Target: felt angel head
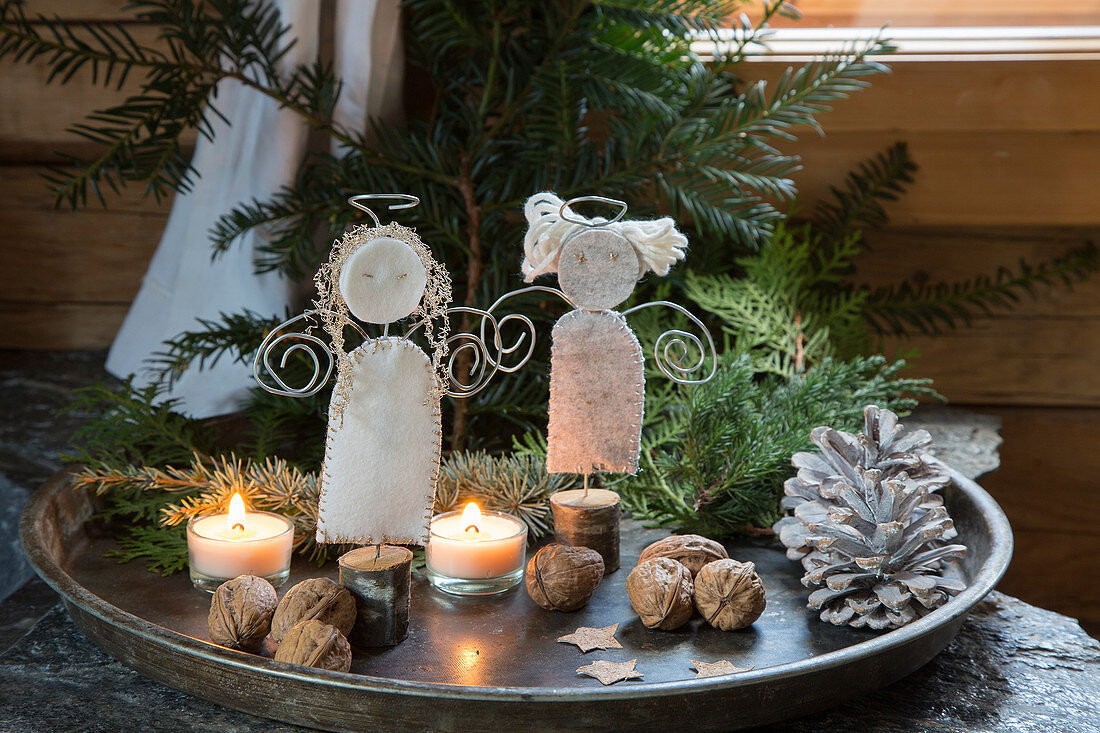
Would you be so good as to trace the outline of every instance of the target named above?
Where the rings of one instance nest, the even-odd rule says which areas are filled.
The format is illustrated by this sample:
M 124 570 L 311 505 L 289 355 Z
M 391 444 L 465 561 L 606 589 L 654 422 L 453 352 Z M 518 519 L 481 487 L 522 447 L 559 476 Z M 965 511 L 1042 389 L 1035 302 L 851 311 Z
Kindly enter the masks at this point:
M 326 330 L 331 338 L 334 353 L 339 362 L 347 357 L 344 347 L 344 327 L 354 318 L 370 324 L 389 324 L 413 315 L 416 325 L 423 324 L 425 336 L 431 347 L 433 368 L 442 376 L 447 350 L 448 325 L 445 316 L 451 300 L 451 283 L 449 274 L 412 229 L 393 223 L 383 226 L 360 225 L 352 228 L 334 245 L 328 262 L 322 265 L 315 277 L 318 293 L 315 305 L 319 310 Z
M 530 282 L 540 275 L 556 273 L 563 293 L 578 306 L 587 310 L 602 310 L 614 307 L 629 297 L 636 283 L 649 271 L 663 277 L 677 261 L 684 259 L 687 240 L 669 217 L 646 221 L 620 221 L 627 208 L 622 203 L 620 213 L 613 219 L 587 219 L 578 215 L 554 193 L 539 193 L 529 198 L 523 208 L 529 226 L 524 243 L 525 253 L 522 268 L 526 282 Z M 589 198 L 610 203 L 621 203 L 597 197 Z

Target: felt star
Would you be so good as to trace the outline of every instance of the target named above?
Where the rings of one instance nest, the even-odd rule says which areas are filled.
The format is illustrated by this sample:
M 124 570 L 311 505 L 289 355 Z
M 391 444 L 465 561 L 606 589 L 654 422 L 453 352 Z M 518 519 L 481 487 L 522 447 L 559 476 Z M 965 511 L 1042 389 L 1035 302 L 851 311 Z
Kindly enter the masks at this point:
M 580 627 L 572 633 L 558 638 L 559 643 L 575 644 L 584 654 L 594 649 L 622 649 L 621 645 L 614 637 L 619 623 L 608 626 L 600 628 L 586 627 Z
M 712 677 L 732 674 L 749 671 L 755 667 L 748 667 L 746 668 L 738 667 L 726 660 L 721 660 L 712 663 L 690 660 L 693 667 L 697 672 L 696 678 Z
M 577 673 L 595 678 L 605 685 L 609 685 L 622 680 L 633 679 L 642 679 L 644 675 L 635 669 L 636 659 L 625 662 L 617 663 L 604 660 L 597 661 L 577 669 Z

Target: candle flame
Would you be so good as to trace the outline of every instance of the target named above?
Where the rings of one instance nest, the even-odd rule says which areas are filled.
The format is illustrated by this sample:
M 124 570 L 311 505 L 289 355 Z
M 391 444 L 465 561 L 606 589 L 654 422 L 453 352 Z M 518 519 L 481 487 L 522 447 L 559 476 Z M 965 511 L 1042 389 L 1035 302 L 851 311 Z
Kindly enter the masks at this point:
M 245 531 L 246 511 L 244 501 L 240 493 L 234 493 L 230 501 L 228 511 L 228 525 L 230 530 L 242 533 Z
M 462 514 L 462 524 L 467 534 L 473 533 L 480 534 L 480 524 L 482 515 L 480 510 L 476 503 L 470 502 L 465 507 Z

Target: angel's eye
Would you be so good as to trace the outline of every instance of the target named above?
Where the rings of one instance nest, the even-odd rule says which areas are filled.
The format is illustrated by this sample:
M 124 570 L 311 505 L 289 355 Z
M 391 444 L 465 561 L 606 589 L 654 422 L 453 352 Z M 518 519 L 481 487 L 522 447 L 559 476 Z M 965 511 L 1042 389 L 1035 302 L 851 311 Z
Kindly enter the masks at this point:
M 574 255 L 578 264 L 582 264 L 587 261 L 587 259 L 583 252 L 578 252 Z
M 610 255 L 610 261 L 614 262 L 615 260 L 616 262 L 617 256 L 618 256 L 616 252 L 611 252 Z
M 407 277 L 407 273 L 403 273 L 403 274 L 397 276 L 398 281 Z
M 374 279 L 372 278 L 374 277 L 373 274 L 365 273 L 363 273 L 363 277 L 370 278 Z

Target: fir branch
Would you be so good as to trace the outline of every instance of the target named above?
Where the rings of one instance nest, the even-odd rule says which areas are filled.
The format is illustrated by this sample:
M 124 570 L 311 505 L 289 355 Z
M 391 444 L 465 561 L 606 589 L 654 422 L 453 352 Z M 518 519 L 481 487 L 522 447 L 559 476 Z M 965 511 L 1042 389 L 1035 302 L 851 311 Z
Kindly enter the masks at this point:
M 78 169 L 52 168 L 48 176 L 60 204 L 76 208 L 86 204 L 89 190 L 104 203 L 103 189 L 117 190 L 128 181 L 145 181 L 154 197 L 189 189 L 195 174 L 180 140 L 190 129 L 212 138 L 212 119 L 226 119 L 212 102 L 218 83 L 229 78 L 277 101 L 341 143 L 350 144 L 353 138 L 330 120 L 339 87 L 329 68 L 316 62 L 296 67 L 283 79 L 278 65 L 292 43 L 274 5 L 243 0 L 157 0 L 133 3 L 137 20 L 162 27 L 158 46 L 138 45 L 122 24 L 70 23 L 54 18 L 29 19 L 16 2 L 0 2 L 0 57 L 26 63 L 45 57 L 50 68 L 50 80 L 66 84 L 78 71 L 89 70 L 92 82 L 119 87 L 132 70 L 143 73 L 139 91 L 119 105 L 93 113 L 71 131 L 102 147 L 100 154 L 90 160 L 64 157 Z
M 958 282 L 913 283 L 909 281 L 877 288 L 871 292 L 864 314 L 868 325 L 877 332 L 886 335 L 905 335 L 917 332 L 927 335 L 937 335 L 962 323 L 969 324 L 978 315 L 990 316 L 996 312 L 1009 310 L 1026 295 L 1036 299 L 1038 286 L 1052 287 L 1058 284 L 1068 288 L 1100 269 L 1100 250 L 1091 242 L 1083 246 L 1073 248 L 1058 256 L 1034 265 L 1022 259 L 1016 270 L 1001 266 L 994 275 L 981 275 Z
M 910 156 L 906 143 L 898 142 L 882 153 L 859 164 L 858 169 L 849 173 L 842 188 L 830 187 L 833 199 L 819 201 L 814 220 L 815 228 L 825 236 L 835 238 L 847 237 L 860 225 L 876 228 L 884 225 L 889 220 L 881 201 L 894 201 L 912 184 L 918 167 Z
M 148 360 L 158 382 L 170 387 L 187 369 L 197 366 L 199 370 L 214 366 L 223 355 L 231 354 L 234 362 L 244 364 L 248 363 L 270 331 L 284 321 L 290 315 L 265 317 L 247 309 L 241 314 L 221 313 L 218 320 L 198 318 L 197 323 L 201 330 L 186 331 L 164 342 L 162 350 L 156 351 Z

